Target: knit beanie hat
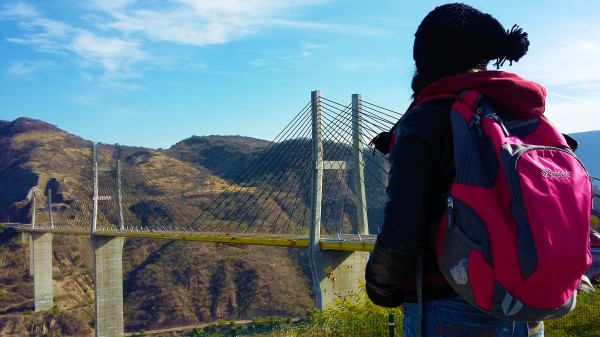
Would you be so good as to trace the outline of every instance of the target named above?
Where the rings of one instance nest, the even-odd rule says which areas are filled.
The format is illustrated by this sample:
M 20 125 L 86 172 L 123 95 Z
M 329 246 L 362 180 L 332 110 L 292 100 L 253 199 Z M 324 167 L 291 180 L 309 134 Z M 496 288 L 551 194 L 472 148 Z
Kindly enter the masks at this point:
M 476 68 L 485 68 L 490 60 L 496 60 L 495 65 L 498 69 L 507 59 L 511 64 L 526 54 L 529 44 L 527 33 L 517 26 L 513 26 L 511 30 L 506 30 L 495 18 L 472 7 L 461 3 L 453 3 L 437 7 L 424 18 L 416 31 L 413 52 L 417 72 L 429 78 L 436 79 L 448 75 L 464 72 Z

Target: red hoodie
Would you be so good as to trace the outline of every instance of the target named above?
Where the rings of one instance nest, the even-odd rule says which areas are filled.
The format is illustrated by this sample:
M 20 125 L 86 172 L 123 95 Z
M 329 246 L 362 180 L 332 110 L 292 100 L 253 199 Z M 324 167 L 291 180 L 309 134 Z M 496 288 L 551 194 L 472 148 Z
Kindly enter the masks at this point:
M 507 108 L 522 118 L 531 118 L 541 116 L 545 110 L 545 103 L 546 91 L 542 86 L 535 82 L 527 80 L 513 73 L 500 71 L 480 71 L 475 73 L 458 74 L 445 77 L 425 87 L 419 95 L 417 101 L 420 102 L 434 96 L 452 94 L 457 94 L 466 89 L 470 89 L 477 90 L 493 100 L 500 103 Z

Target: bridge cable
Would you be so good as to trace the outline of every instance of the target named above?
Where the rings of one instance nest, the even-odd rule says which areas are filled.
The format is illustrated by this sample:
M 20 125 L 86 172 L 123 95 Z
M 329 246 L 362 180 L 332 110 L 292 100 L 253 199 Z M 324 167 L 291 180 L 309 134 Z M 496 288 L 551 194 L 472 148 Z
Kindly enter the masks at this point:
M 261 159 L 262 159 L 278 144 L 274 141 L 257 156 L 249 166 L 240 175 L 235 181 L 240 181 L 244 177 L 255 171 L 259 164 Z M 222 206 L 222 211 L 216 214 L 218 216 L 223 213 L 226 205 L 221 205 L 227 200 L 227 196 L 225 195 L 232 186 L 232 183 L 225 191 L 219 195 L 207 209 L 205 213 L 209 212 L 212 206 L 213 211 L 217 209 Z M 285 135 L 296 128 L 289 127 L 290 125 L 303 116 L 306 110 L 311 106 L 309 102 L 304 108 L 294 119 L 276 138 L 276 141 L 283 134 Z M 222 221 L 212 230 L 215 231 L 220 225 Z M 214 205 L 219 199 L 220 201 L 215 207 Z M 239 191 L 235 194 L 239 196 Z M 193 221 L 195 223 L 199 218 Z M 231 199 L 230 199 L 228 204 L 231 203 Z
M 229 205 L 232 201 L 226 197 L 229 189 L 239 187 L 238 185 L 231 184 L 227 189 L 220 194 L 207 208 L 204 214 L 212 214 L 217 208 L 222 207 L 221 212 L 217 213 L 216 216 L 219 216 L 227 205 L 222 205 L 227 199 Z M 242 181 L 242 178 L 254 172 L 261 159 L 265 157 L 268 152 L 272 150 L 276 143 L 274 141 L 262 151 L 234 181 Z M 301 112 L 294 119 L 290 124 L 291 124 L 300 117 L 303 117 L 304 112 L 310 104 L 307 104 Z M 282 133 L 295 129 L 288 126 L 276 137 L 276 141 L 280 137 Z M 206 230 L 208 230 L 209 226 L 205 226 Z M 200 217 L 193 221 L 195 223 Z M 200 223 L 204 223 L 206 218 Z M 217 204 L 218 199 L 221 201 Z M 211 207 L 213 211 L 210 211 Z M 239 194 L 239 192 L 235 195 Z
M 264 169 L 253 176 L 262 176 L 265 170 L 273 170 L 273 166 L 277 167 L 284 159 L 298 152 L 299 151 L 294 152 L 290 150 L 297 142 L 290 141 L 291 145 L 285 144 L 287 140 L 278 144 L 272 149 L 271 153 L 276 149 L 286 154 L 286 156 L 280 156 L 276 163 L 272 162 L 276 160 L 274 155 L 267 156 L 268 161 L 261 161 L 261 165 L 266 169 Z M 256 191 L 262 191 L 259 193 L 254 193 L 246 199 L 243 205 L 238 205 L 234 214 L 234 217 L 245 209 L 245 205 L 249 202 L 251 197 L 255 199 L 257 203 L 261 198 L 265 201 L 260 205 L 263 205 L 269 201 L 264 195 L 272 184 L 272 179 L 277 176 L 273 174 L 270 179 L 265 180 L 263 179 L 261 184 L 256 187 Z M 253 213 L 246 212 L 246 216 L 240 221 L 238 221 L 238 225 L 234 231 L 236 231 L 239 227 L 246 219 L 246 218 Z M 253 208 L 258 212 L 262 207 L 258 208 Z M 284 171 L 280 169 L 274 171 Z M 279 149 L 283 147 L 283 151 Z

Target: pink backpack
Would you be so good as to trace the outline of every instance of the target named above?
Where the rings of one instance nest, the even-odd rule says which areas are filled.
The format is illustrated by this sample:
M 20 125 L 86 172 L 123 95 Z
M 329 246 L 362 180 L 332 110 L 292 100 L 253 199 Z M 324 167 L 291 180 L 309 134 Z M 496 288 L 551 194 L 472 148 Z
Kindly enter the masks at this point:
M 590 178 L 585 168 L 566 143 L 565 138 L 544 117 L 503 122 L 479 92 L 467 90 L 454 101 L 451 109 L 456 175 L 448 197 L 447 215 L 440 222 L 437 238 L 437 251 L 440 270 L 451 286 L 471 304 L 499 319 L 518 321 L 535 321 L 562 316 L 575 308 L 577 289 L 581 277 L 591 264 L 589 240 L 592 187 Z

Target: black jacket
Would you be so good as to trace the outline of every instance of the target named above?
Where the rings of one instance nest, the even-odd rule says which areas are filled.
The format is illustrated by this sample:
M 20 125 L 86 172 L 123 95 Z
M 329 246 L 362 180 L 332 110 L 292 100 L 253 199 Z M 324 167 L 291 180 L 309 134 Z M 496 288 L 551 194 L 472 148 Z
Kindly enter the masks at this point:
M 448 99 L 442 99 L 420 105 L 408 111 L 400 120 L 396 128 L 396 135 L 389 158 L 391 163 L 387 190 L 388 200 L 386 204 L 383 228 L 378 236 L 375 248 L 368 262 L 365 275 L 368 295 L 375 304 L 393 308 L 404 302 L 416 302 L 415 270 L 417 256 L 423 251 L 424 293 L 424 301 L 457 295 L 445 281 L 439 270 L 435 253 L 435 229 L 445 209 L 446 197 L 454 176 L 453 146 L 449 112 L 452 101 Z

